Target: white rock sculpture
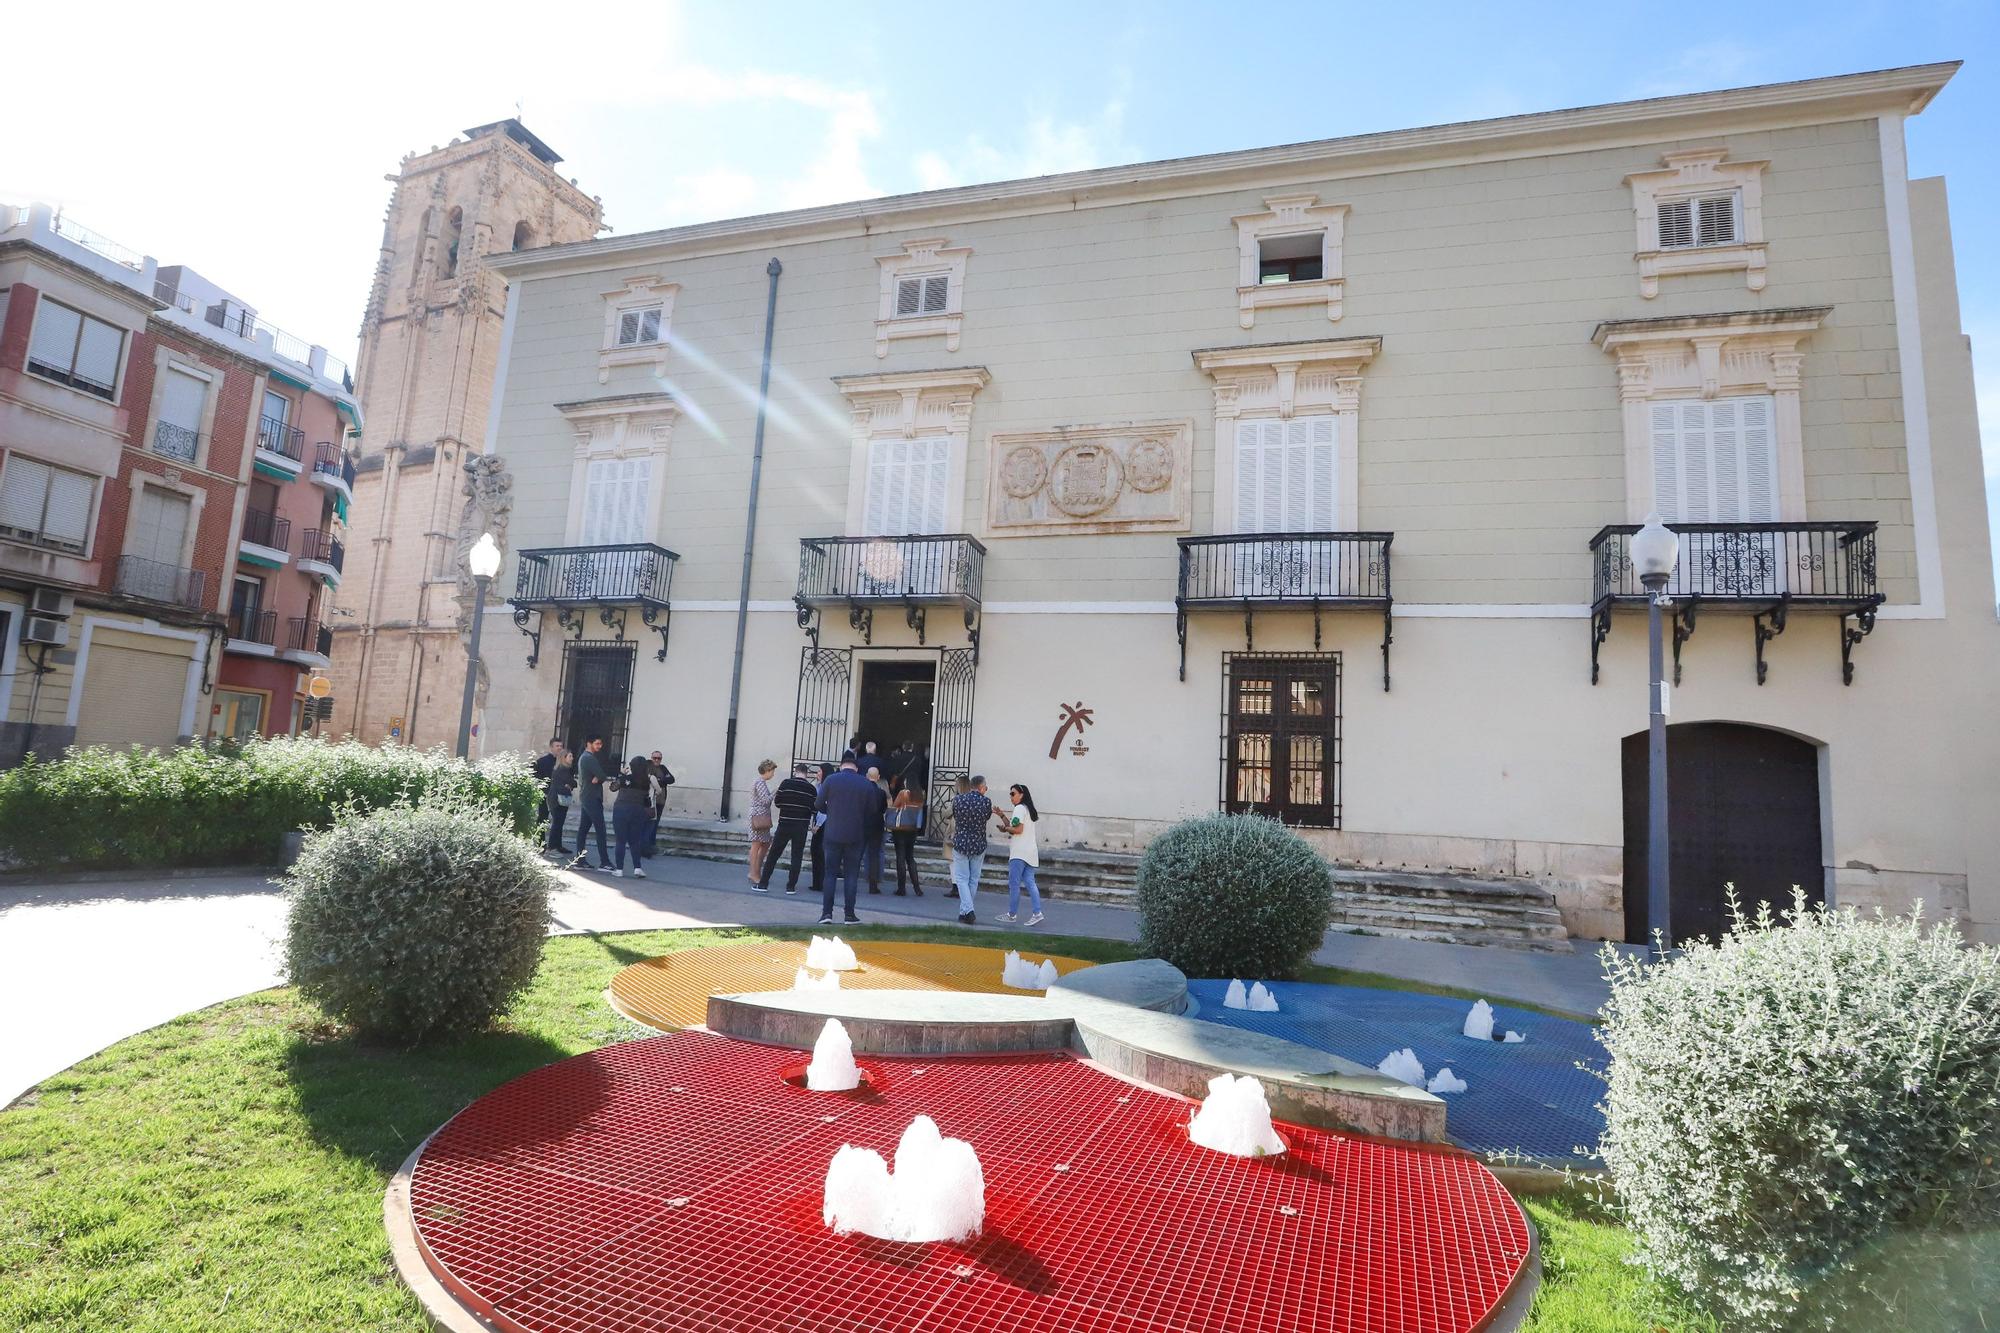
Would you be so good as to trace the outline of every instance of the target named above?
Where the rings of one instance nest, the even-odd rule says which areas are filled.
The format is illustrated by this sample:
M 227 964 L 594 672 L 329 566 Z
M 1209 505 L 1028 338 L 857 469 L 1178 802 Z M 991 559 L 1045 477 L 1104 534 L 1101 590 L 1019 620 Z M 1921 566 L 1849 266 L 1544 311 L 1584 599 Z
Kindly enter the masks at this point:
M 1268 1102 L 1262 1086 L 1255 1078 L 1224 1073 L 1209 1081 L 1209 1092 L 1189 1126 L 1190 1139 L 1197 1145 L 1235 1156 L 1256 1157 L 1283 1153 L 1287 1147 L 1273 1127 Z
M 843 971 L 858 970 L 859 964 L 853 949 L 838 937 L 823 938 L 814 935 L 810 940 L 805 964 L 808 968 L 827 971 Z
M 848 1091 L 859 1087 L 861 1072 L 853 1057 L 851 1039 L 840 1020 L 829 1018 L 814 1046 L 813 1055 L 806 1074 L 808 1089 L 818 1091 Z M 829 973 L 837 984 L 839 974 Z
M 984 1178 L 976 1153 L 966 1141 L 943 1137 L 929 1116 L 918 1116 L 900 1137 L 893 1175 L 878 1152 L 843 1145 L 830 1164 L 824 1190 L 823 1221 L 837 1233 L 858 1232 L 887 1240 L 911 1243 L 966 1240 L 980 1234 L 984 1218 Z
M 1428 1083 L 1426 1090 L 1433 1094 L 1449 1094 L 1466 1092 L 1468 1086 L 1465 1081 L 1455 1075 L 1448 1066 L 1441 1069 Z
M 1420 1088 L 1425 1086 L 1426 1078 L 1424 1067 L 1411 1048 L 1405 1048 L 1393 1051 L 1378 1064 L 1377 1070 L 1384 1075 Z

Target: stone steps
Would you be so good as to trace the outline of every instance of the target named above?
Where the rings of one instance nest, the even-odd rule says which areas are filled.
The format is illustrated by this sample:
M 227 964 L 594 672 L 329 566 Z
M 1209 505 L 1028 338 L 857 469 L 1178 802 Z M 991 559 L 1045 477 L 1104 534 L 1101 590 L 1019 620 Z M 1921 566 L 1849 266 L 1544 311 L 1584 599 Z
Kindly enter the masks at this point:
M 1532 881 L 1355 868 L 1335 865 L 1332 930 L 1440 942 L 1567 952 L 1570 943 L 1550 889 Z M 1139 855 L 1086 849 L 1044 849 L 1036 879 L 1045 897 L 1135 908 Z M 739 826 L 670 818 L 660 826 L 661 849 L 668 854 L 706 860 L 743 863 L 747 855 L 745 830 Z M 919 863 L 926 886 L 949 886 L 949 857 L 946 849 L 919 844 Z M 985 890 L 1005 891 L 1007 862 L 997 844 L 987 856 L 980 886 Z M 893 869 L 884 861 L 884 885 L 893 884 Z

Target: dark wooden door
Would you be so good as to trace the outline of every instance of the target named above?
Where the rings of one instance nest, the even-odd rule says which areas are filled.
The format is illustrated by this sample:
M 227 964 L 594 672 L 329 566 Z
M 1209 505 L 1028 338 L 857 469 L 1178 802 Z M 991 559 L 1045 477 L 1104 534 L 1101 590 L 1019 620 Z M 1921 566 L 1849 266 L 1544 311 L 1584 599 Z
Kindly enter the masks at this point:
M 1251 812 L 1268 815 L 1292 825 L 1339 828 L 1340 666 L 1338 654 L 1283 656 L 1232 653 L 1227 659 L 1223 806 L 1232 813 Z
M 1772 729 L 1729 723 L 1691 723 L 1668 727 L 1668 754 L 1670 923 L 1676 942 L 1699 935 L 1718 939 L 1729 923 L 1725 886 L 1733 884 L 1744 911 L 1752 915 L 1766 901 L 1776 910 L 1790 905 L 1795 885 L 1814 903 L 1825 899 L 1817 749 L 1813 744 Z M 1648 833 L 1647 734 L 1625 737 L 1622 756 L 1625 818 L 1625 905 L 1628 942 L 1646 942 Z
M 562 682 L 558 710 L 558 736 L 579 755 L 588 737 L 602 734 L 606 744 L 599 758 L 609 770 L 621 764 L 626 753 L 628 723 L 637 644 L 629 642 L 570 642 L 565 645 Z

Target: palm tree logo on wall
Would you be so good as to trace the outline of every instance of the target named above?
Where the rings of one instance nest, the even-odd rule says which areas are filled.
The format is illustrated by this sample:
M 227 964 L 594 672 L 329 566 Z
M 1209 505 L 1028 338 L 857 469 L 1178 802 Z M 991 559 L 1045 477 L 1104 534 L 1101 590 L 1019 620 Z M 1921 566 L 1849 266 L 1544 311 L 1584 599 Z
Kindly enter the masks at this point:
M 1083 729 L 1094 724 L 1093 710 L 1085 707 L 1081 700 L 1073 704 L 1062 704 L 1060 724 L 1050 747 L 1049 756 L 1051 760 L 1057 759 L 1065 737 L 1074 729 L 1077 736 L 1070 753 L 1080 756 L 1088 753 L 1089 747 L 1082 742 Z

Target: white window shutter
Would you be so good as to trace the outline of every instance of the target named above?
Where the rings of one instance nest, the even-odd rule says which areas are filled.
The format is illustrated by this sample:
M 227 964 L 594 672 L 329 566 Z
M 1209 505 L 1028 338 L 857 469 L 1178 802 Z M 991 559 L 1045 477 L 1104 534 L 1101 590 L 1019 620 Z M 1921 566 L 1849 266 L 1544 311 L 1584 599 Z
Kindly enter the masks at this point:
M 1657 205 L 1659 249 L 1685 248 L 1695 243 L 1693 218 L 1691 200 L 1678 200 Z
M 927 447 L 928 455 L 923 464 L 924 482 L 922 508 L 910 530 L 916 533 L 933 534 L 945 531 L 948 513 L 950 446 L 948 438 L 939 438 L 916 442 L 921 447 Z
M 650 497 L 650 477 L 653 462 L 651 458 L 642 457 L 626 460 L 623 502 L 623 522 L 618 540 L 623 543 L 641 543 L 647 541 Z
M 1260 493 L 1258 501 L 1258 531 L 1269 532 L 1282 530 L 1284 522 L 1284 488 L 1285 458 L 1283 422 L 1261 422 L 1259 430 L 1260 452 Z
M 166 374 L 160 414 L 160 418 L 170 424 L 191 432 L 199 431 L 208 386 L 205 382 L 181 371 L 169 368 Z
M 922 282 L 919 278 L 900 279 L 897 284 L 895 312 L 896 316 L 907 316 L 919 313 L 922 302 Z
M 81 314 L 43 298 L 39 304 L 29 356 L 32 361 L 67 374 L 71 371 L 82 320 Z
M 1703 198 L 1698 201 L 1697 234 L 1695 244 L 1704 245 L 1734 244 L 1737 232 L 1735 215 L 1737 196 L 1731 194 Z
M 1773 418 L 1774 404 L 1768 396 L 1741 400 L 1741 436 L 1743 455 L 1743 499 L 1742 522 L 1775 522 L 1779 520 L 1777 464 Z
M 638 341 L 640 320 L 638 311 L 626 311 L 621 313 L 618 329 L 617 342 L 620 346 L 633 345 Z
M 1261 458 L 1259 426 L 1257 422 L 1239 422 L 1237 429 L 1235 475 L 1235 530 L 1239 533 L 1260 532 Z
M 123 344 L 123 332 L 115 326 L 87 317 L 82 321 L 82 332 L 74 373 L 77 378 L 108 391 L 116 388 L 119 363 Z
M 13 531 L 32 534 L 39 531 L 52 468 L 47 465 L 19 454 L 7 457 L 4 467 L 4 476 L 0 478 L 0 526 Z
M 639 340 L 645 343 L 654 343 L 660 341 L 663 308 L 654 307 L 646 309 L 641 312 Z
M 1282 513 L 1282 531 L 1300 531 L 1310 526 L 1310 504 L 1313 487 L 1309 421 L 1295 419 L 1285 423 L 1284 474 L 1285 495 Z
M 1742 504 L 1741 434 L 1739 404 L 1733 400 L 1718 400 L 1708 404 L 1710 474 L 1709 478 L 1711 499 L 1708 516 L 1711 521 L 1722 522 L 1746 521 Z
M 1654 478 L 1654 508 L 1664 520 L 1672 522 L 1683 518 L 1678 420 L 1678 408 L 1672 404 L 1655 404 L 1651 410 L 1650 431 Z
M 867 484 L 863 523 L 864 535 L 879 535 L 885 533 L 888 520 L 888 495 L 891 473 L 895 466 L 894 450 L 903 442 L 889 439 L 874 439 L 870 441 Z
M 1707 404 L 1699 402 L 1681 403 L 1679 415 L 1680 438 L 1681 518 L 1689 522 L 1707 522 L 1713 519 L 1710 445 Z
M 1312 483 L 1308 514 L 1307 531 L 1329 531 L 1338 527 L 1337 514 L 1338 460 L 1336 419 L 1330 416 L 1317 416 L 1308 419 Z
M 949 275 L 932 275 L 924 279 L 922 308 L 925 314 L 942 313 L 947 309 Z
M 90 511 L 95 487 L 92 478 L 76 473 L 51 468 L 52 475 L 47 510 L 42 526 L 44 538 L 68 544 L 79 551 L 88 545 Z
M 587 472 L 584 522 L 581 536 L 583 545 L 611 544 L 616 525 L 615 506 L 618 461 L 611 459 L 592 460 L 588 465 Z

